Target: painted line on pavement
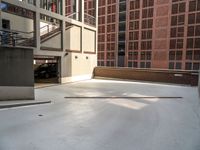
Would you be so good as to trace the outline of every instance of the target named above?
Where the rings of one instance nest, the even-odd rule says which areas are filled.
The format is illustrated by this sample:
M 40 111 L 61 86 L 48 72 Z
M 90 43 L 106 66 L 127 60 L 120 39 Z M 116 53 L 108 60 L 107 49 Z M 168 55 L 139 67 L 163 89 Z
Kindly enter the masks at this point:
M 128 96 L 130 97 L 122 96 L 88 96 L 90 97 L 86 96 L 68 96 L 63 98 L 69 98 L 76 99 L 74 98 L 80 99 L 78 98 L 83 99 L 88 99 L 92 98 L 103 99 L 108 98 L 117 99 L 121 98 L 130 99 L 139 99 L 137 98 L 142 99 L 146 98 L 153 99 L 157 98 L 162 99 L 181 99 L 184 97 L 178 97 L 180 96 L 176 97 L 171 97 L 157 96 L 159 97 L 155 96 L 147 96 L 141 97 L 137 96 L 135 97 Z

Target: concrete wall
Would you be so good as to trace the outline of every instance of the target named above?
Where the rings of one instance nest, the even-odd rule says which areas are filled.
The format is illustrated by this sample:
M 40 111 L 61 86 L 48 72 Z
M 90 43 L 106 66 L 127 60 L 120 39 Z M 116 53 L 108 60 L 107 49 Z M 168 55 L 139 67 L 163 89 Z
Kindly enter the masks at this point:
M 96 54 L 92 54 L 74 53 L 69 53 L 68 55 L 62 58 L 62 64 L 61 62 L 62 68 L 62 74 L 61 83 L 63 83 L 82 80 L 88 79 L 91 79 L 92 77 L 93 70 L 97 63 L 97 59 Z
M 61 48 L 61 33 L 53 37 L 42 43 L 41 44 L 42 47 L 57 48 Z
M 34 27 L 33 20 L 31 19 L 26 18 L 19 16 L 15 15 L 4 12 L 3 11 L 1 15 L 2 19 L 10 20 L 10 26 L 11 30 L 16 30 L 26 32 L 32 32 L 34 29 L 33 25 Z
M 95 31 L 87 29 L 88 28 L 83 28 L 76 26 L 74 26 L 67 30 L 66 29 L 65 36 L 66 40 L 65 45 L 67 50 L 79 51 L 82 50 L 84 52 L 93 52 L 93 54 L 96 50 L 96 35 Z
M 61 58 L 62 61 L 61 66 L 62 70 L 62 74 L 61 83 L 76 81 L 88 79 L 91 79 L 94 67 L 98 66 L 97 65 L 96 43 L 96 31 L 94 30 L 89 30 L 89 29 L 77 26 L 72 26 L 71 28 L 65 31 L 65 44 L 67 55 Z
M 65 40 L 66 38 L 65 45 L 66 49 L 71 50 L 80 51 L 81 49 L 81 37 L 82 39 L 81 34 L 81 27 L 77 26 L 74 26 L 65 31 Z
M 1 70 L 0 77 L 0 100 L 9 100 L 28 99 L 34 99 L 34 85 L 33 64 L 33 49 L 21 48 L 0 47 L 0 66 Z
M 72 54 L 72 76 L 75 76 L 85 74 L 83 75 L 88 74 L 92 74 L 93 70 L 96 65 L 96 64 L 95 60 L 96 62 L 95 56 L 94 56 L 90 54 L 80 54 L 76 53 L 78 54 Z
M 198 85 L 199 97 L 200 95 L 200 72 L 199 70 L 199 76 Z
M 84 36 L 83 41 L 83 51 L 91 52 L 95 52 L 95 48 L 96 40 L 95 36 L 96 36 L 94 31 L 90 30 L 85 28 L 83 32 L 83 38 Z

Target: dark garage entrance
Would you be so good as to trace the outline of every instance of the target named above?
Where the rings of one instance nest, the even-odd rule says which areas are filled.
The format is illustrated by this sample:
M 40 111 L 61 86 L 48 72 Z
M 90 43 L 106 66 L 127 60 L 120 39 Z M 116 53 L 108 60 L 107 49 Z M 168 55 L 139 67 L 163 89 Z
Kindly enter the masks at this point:
M 34 75 L 35 83 L 59 83 L 60 73 L 60 57 L 56 56 L 34 56 Z

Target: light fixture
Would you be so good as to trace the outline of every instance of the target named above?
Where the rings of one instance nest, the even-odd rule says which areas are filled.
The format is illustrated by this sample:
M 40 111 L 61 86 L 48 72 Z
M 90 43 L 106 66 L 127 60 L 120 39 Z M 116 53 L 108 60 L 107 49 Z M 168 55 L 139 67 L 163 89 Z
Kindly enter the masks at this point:
M 63 55 L 66 56 L 68 55 L 68 52 L 67 52 Z

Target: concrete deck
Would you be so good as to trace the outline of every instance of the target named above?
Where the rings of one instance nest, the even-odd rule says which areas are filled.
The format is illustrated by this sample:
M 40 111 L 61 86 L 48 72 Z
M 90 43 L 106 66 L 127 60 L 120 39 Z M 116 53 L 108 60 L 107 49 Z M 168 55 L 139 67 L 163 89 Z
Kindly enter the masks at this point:
M 80 82 L 43 88 L 36 89 L 36 99 L 52 100 L 51 104 L 4 109 L 0 109 L 0 150 L 67 150 L 65 149 L 74 150 L 200 150 L 200 103 L 196 87 L 181 86 L 177 85 L 149 83 L 141 82 L 116 81 L 104 80 L 89 80 Z

